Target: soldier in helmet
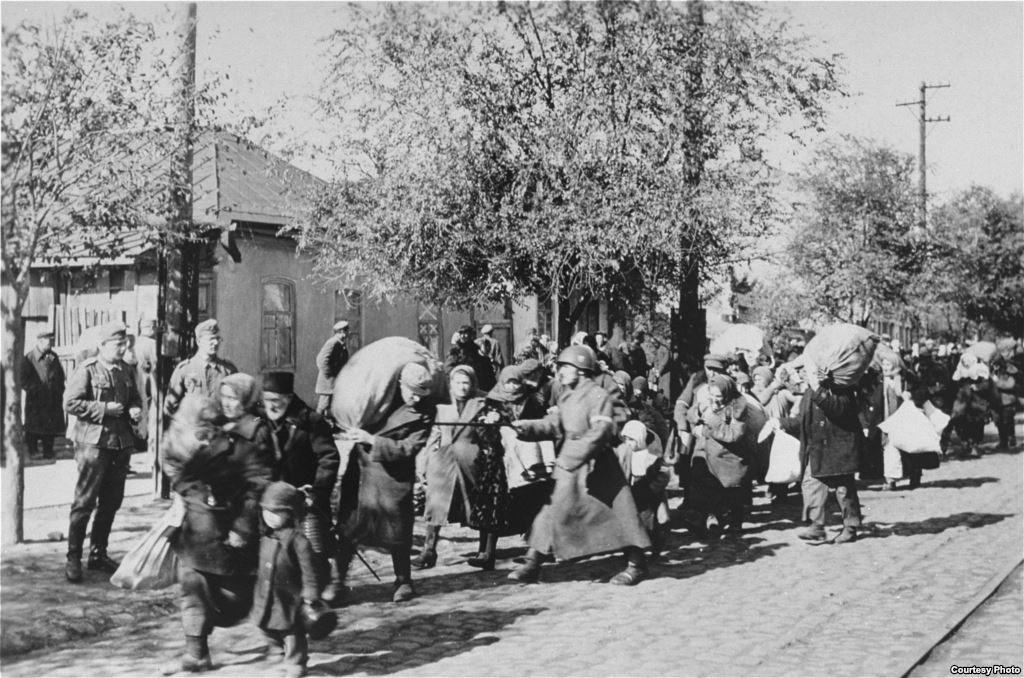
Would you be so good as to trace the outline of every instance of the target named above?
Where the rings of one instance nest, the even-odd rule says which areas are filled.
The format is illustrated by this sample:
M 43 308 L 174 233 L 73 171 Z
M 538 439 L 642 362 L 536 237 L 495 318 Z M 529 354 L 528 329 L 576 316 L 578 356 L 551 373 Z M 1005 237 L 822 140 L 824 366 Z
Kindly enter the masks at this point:
M 98 355 L 85 360 L 72 376 L 64 396 L 64 409 L 77 417 L 73 434 L 79 471 L 70 517 L 66 571 L 68 581 L 79 583 L 83 577 L 81 559 L 86 529 L 95 508 L 91 538 L 91 549 L 87 565 L 89 569 L 113 573 L 119 565 L 107 555 L 107 543 L 115 515 L 123 500 L 125 483 L 135 442 L 132 423 L 141 417 L 141 401 L 133 372 L 122 360 L 126 347 L 126 326 L 115 321 L 102 328 Z
M 183 397 L 187 394 L 197 392 L 214 399 L 219 398 L 221 380 L 225 377 L 239 372 L 234 364 L 217 356 L 221 340 L 219 325 L 215 319 L 208 319 L 198 324 L 195 329 L 197 348 L 196 353 L 189 359 L 180 363 L 171 375 L 164 404 L 164 413 L 169 420 L 177 410 Z
M 633 585 L 645 577 L 647 569 L 643 550 L 650 547 L 650 540 L 641 522 L 624 472 L 613 449 L 617 439 L 617 430 L 612 418 L 612 396 L 592 379 L 599 369 L 595 353 L 588 346 L 569 346 L 558 357 L 558 378 L 564 387 L 556 410 L 543 419 L 514 421 L 513 425 L 522 440 L 562 440 L 552 476 L 555 483 L 549 503 L 543 507 L 533 522 L 525 562 L 509 574 L 510 579 L 526 583 L 538 582 L 541 558 L 548 553 L 560 559 L 571 559 L 624 549 L 628 566 L 610 580 L 612 584 Z

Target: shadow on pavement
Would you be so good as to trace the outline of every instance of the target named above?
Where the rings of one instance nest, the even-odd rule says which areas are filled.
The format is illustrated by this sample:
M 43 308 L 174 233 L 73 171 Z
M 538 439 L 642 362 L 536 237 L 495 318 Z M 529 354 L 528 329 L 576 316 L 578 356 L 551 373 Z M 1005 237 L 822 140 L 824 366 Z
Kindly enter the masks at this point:
M 975 488 L 988 483 L 999 482 L 1000 478 L 990 477 L 974 477 L 970 478 L 940 479 L 931 481 L 923 480 L 919 488 L 928 488 L 941 489 L 950 488 L 954 489 L 970 487 Z
M 469 611 L 455 610 L 443 613 L 419 615 L 396 619 L 371 630 L 332 634 L 323 644 L 329 645 L 333 652 L 349 652 L 339 660 L 309 665 L 309 675 L 339 676 L 354 673 L 385 675 L 431 663 L 497 642 L 499 638 L 493 634 L 512 624 L 521 617 L 539 614 L 547 609 L 542 607 L 527 607 L 512 609 L 493 608 Z
M 923 534 L 936 534 L 946 530 L 961 527 L 975 528 L 988 526 L 1014 516 L 1010 514 L 974 513 L 964 512 L 942 517 L 938 517 L 916 522 L 902 522 L 886 524 L 880 523 L 866 523 L 858 536 L 862 538 L 884 538 L 892 536 L 911 536 Z

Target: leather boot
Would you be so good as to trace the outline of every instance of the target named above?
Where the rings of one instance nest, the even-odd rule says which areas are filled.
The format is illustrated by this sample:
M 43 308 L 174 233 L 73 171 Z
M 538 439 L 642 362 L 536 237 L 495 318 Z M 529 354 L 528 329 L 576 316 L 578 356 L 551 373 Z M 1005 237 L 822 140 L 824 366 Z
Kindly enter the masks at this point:
M 647 577 L 647 569 L 646 560 L 642 551 L 636 547 L 628 547 L 625 551 L 627 559 L 627 567 L 612 578 L 609 583 L 617 585 L 627 586 L 631 586 L 635 585 Z
M 82 581 L 83 577 L 83 570 L 80 556 L 68 554 L 65 569 L 66 580 L 73 583 L 78 583 Z
M 186 647 L 185 652 L 179 664 L 171 667 L 165 671 L 163 675 L 172 675 L 176 673 L 197 673 L 212 670 L 213 666 L 208 647 L 206 636 L 186 636 Z
M 497 537 L 497 533 L 489 533 L 481 532 L 481 537 L 480 539 L 482 548 L 477 557 L 470 558 L 466 561 L 468 565 L 488 571 L 493 570 L 495 563 L 495 553 Z
M 826 540 L 826 532 L 824 526 L 820 525 L 810 525 L 802 529 L 797 535 L 798 538 L 806 541 L 819 542 Z
M 119 563 L 108 556 L 105 548 L 98 548 L 94 547 L 91 551 L 87 563 L 87 569 L 100 571 L 112 574 L 118 569 Z
M 423 548 L 419 554 L 412 562 L 412 567 L 419 569 L 429 569 L 436 565 L 437 558 L 436 547 L 441 527 L 438 526 L 426 525 L 425 539 Z
M 856 528 L 845 525 L 840 533 L 833 541 L 834 544 L 850 543 L 857 540 L 857 533 Z
M 392 551 L 391 555 L 392 559 L 393 568 L 396 578 L 393 596 L 393 602 L 397 603 L 405 602 L 414 598 L 416 594 L 412 584 L 411 573 L 411 564 L 408 550 L 404 550 Z

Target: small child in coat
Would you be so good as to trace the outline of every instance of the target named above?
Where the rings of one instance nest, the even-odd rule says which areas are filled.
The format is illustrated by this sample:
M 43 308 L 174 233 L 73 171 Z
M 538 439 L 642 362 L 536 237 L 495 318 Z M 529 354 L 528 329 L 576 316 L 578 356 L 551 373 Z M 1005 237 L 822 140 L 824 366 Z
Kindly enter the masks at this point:
M 642 522 L 647 530 L 651 540 L 653 557 L 658 557 L 664 542 L 663 525 L 668 522 L 668 510 L 666 489 L 670 479 L 670 473 L 664 459 L 656 436 L 652 434 L 642 422 L 632 419 L 624 425 L 621 435 L 623 442 L 617 451 L 629 478 L 632 492 Z
M 263 632 L 268 644 L 268 657 L 284 659 L 287 678 L 298 678 L 304 675 L 308 658 L 308 644 L 304 606 L 315 607 L 324 582 L 319 581 L 314 551 L 300 528 L 305 502 L 304 494 L 288 483 L 279 481 L 268 486 L 261 499 L 262 516 L 265 527 L 260 542 L 258 571 L 251 619 Z

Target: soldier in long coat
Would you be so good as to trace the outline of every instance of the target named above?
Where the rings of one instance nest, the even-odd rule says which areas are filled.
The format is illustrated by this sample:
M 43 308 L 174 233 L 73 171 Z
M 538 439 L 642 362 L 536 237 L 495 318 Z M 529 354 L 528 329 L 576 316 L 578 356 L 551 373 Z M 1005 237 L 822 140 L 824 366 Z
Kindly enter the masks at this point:
M 409 363 L 402 369 L 397 400 L 385 421 L 369 430 L 351 429 L 346 432 L 346 438 L 354 443 L 342 480 L 337 522 L 340 542 L 338 561 L 339 579 L 343 582 L 359 544 L 382 548 L 390 551 L 396 579 L 393 602 L 404 602 L 415 597 L 411 576 L 411 553 L 414 519 L 413 492 L 415 477 L 415 455 L 426 445 L 436 412 L 436 405 L 428 399 L 433 378 L 426 368 L 416 363 Z
M 437 405 L 437 420 L 443 422 L 457 422 L 464 425 L 457 426 L 442 424 L 434 426 L 424 452 L 426 458 L 426 503 L 424 516 L 427 526 L 423 550 L 412 564 L 418 569 L 426 569 L 434 566 L 437 560 L 436 545 L 442 526 L 451 522 L 468 524 L 472 512 L 471 503 L 475 485 L 474 466 L 479 449 L 478 429 L 469 425 L 485 405 L 485 400 L 477 390 L 475 370 L 467 365 L 454 366 L 449 376 L 452 403 Z
M 21 361 L 21 385 L 25 392 L 25 413 L 24 430 L 29 452 L 32 457 L 40 456 L 44 459 L 55 459 L 54 440 L 65 433 L 63 405 L 63 396 L 65 384 L 65 374 L 58 357 L 52 349 L 54 334 L 51 330 L 38 334 L 36 345 Z M 39 449 L 40 443 L 42 447 L 41 456 Z
M 640 520 L 627 479 L 613 449 L 616 441 L 616 428 L 612 418 L 612 397 L 590 377 L 599 369 L 594 352 L 587 346 L 569 346 L 558 357 L 559 380 L 568 388 L 559 398 L 557 410 L 541 420 L 518 420 L 512 425 L 522 440 L 560 440 L 553 476 L 554 486 L 549 503 L 542 508 L 531 528 L 525 563 L 511 573 L 508 578 L 526 583 L 539 581 L 541 556 L 549 553 L 560 559 L 570 559 L 624 549 L 628 566 L 610 581 L 615 584 L 634 585 L 646 575 L 647 568 L 643 550 L 650 547 L 650 540 Z

